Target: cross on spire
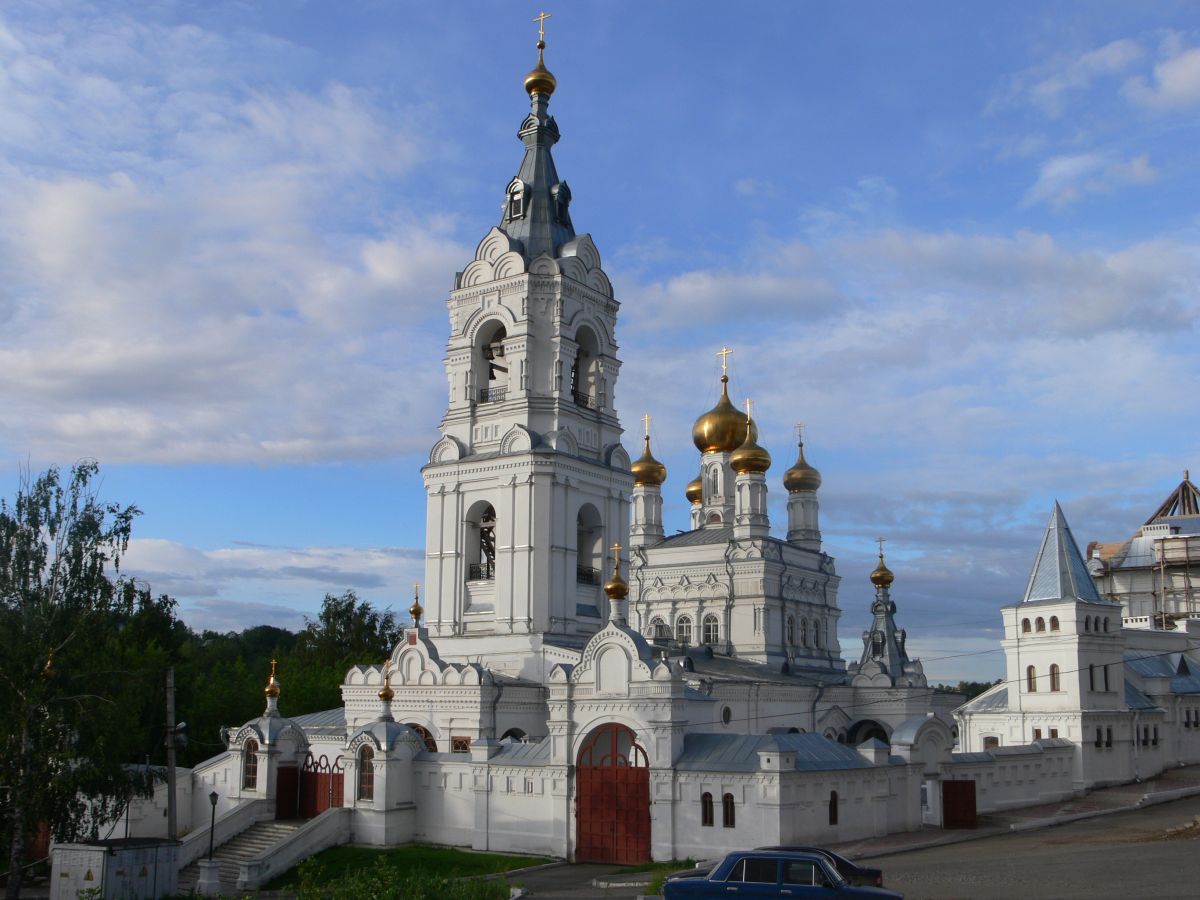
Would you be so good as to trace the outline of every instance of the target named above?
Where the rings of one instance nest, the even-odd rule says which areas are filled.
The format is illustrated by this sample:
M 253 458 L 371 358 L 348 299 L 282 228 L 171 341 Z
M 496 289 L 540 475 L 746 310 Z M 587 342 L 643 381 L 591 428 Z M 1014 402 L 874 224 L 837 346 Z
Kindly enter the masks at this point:
M 801 443 L 803 442 L 804 427 L 803 423 L 797 422 L 794 426 L 795 431 L 798 442 Z
M 722 373 L 723 377 L 727 375 L 727 356 L 733 352 L 730 348 L 723 346 L 721 350 L 715 354 L 721 357 Z
M 651 417 L 647 412 L 642 418 L 644 426 L 644 435 L 649 438 L 650 430 Z
M 753 402 L 751 398 L 746 398 L 745 403 L 745 409 L 747 420 L 751 419 Z
M 884 556 L 883 549 L 883 545 L 887 539 L 881 536 L 876 539 L 876 541 L 879 547 L 879 557 L 881 561 Z
M 539 26 L 539 43 L 544 43 L 544 21 L 552 16 L 552 14 L 541 11 L 538 16 L 534 17 L 533 21 L 537 22 Z

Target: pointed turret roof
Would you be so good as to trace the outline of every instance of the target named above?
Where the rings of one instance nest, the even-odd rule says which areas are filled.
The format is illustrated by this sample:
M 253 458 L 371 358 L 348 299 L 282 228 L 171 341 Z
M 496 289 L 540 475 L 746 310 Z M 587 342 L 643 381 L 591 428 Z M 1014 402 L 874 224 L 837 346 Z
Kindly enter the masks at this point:
M 531 111 L 522 123 L 517 134 L 525 146 L 525 154 L 516 177 L 509 183 L 499 227 L 511 238 L 522 242 L 526 259 L 531 260 L 542 255 L 557 257 L 560 247 L 576 236 L 569 214 L 570 191 L 566 183 L 559 180 L 551 152 L 560 135 L 554 119 L 547 110 L 554 83 L 542 61 L 543 41 L 539 41 L 539 69 L 535 69 L 525 81 L 531 102 Z M 544 72 L 551 80 L 533 78 L 540 71 Z
M 1093 602 L 1103 602 L 1087 570 L 1083 557 L 1071 532 L 1060 505 L 1056 500 L 1024 595 L 1024 602 L 1044 600 L 1072 599 Z
M 1182 516 L 1195 516 L 1200 515 L 1200 490 L 1190 480 L 1190 472 L 1185 470 L 1183 481 L 1176 487 L 1144 525 L 1151 525 L 1164 518 Z

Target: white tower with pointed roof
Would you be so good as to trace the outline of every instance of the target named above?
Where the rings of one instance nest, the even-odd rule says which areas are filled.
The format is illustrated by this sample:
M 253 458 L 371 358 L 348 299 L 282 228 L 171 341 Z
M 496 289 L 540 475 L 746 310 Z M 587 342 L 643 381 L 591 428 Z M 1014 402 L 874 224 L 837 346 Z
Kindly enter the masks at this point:
M 557 174 L 551 152 L 560 132 L 547 107 L 556 82 L 542 60 L 544 41 L 538 40 L 539 62 L 524 81 L 532 106 L 517 133 L 525 148 L 521 167 L 506 189 L 500 223 L 481 240 L 473 260 L 457 277 L 449 301 L 450 334 L 445 361 L 450 396 L 438 439 L 423 470 L 427 494 L 426 580 L 427 628 L 446 656 L 483 655 L 495 668 L 541 675 L 542 654 L 557 645 L 576 649 L 607 620 L 607 601 L 601 588 L 604 548 L 627 539 L 630 467 L 614 402 L 619 366 L 615 334 L 618 305 L 591 236 L 576 234 L 569 212 L 570 190 Z

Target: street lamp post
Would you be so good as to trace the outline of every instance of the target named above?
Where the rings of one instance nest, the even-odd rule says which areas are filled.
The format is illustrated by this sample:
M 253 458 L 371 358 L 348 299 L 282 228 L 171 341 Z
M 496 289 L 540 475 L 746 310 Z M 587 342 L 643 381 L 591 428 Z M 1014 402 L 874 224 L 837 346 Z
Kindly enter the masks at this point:
M 219 797 L 217 792 L 213 791 L 209 795 L 211 807 L 210 836 L 208 858 L 211 863 L 213 856 L 215 829 L 215 813 Z

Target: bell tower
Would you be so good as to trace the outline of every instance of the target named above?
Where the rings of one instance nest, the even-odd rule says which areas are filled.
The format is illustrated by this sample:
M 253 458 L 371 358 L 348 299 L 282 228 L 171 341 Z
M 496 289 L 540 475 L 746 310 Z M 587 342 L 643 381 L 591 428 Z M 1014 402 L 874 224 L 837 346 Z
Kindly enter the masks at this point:
M 618 305 L 591 236 L 576 234 L 569 211 L 571 192 L 557 174 L 551 150 L 561 135 L 547 108 L 557 81 L 544 64 L 545 41 L 539 36 L 537 66 L 524 78 L 531 109 L 517 131 L 525 152 L 518 172 L 505 189 L 500 221 L 480 241 L 473 260 L 456 277 L 449 301 L 450 332 L 445 359 L 449 395 L 440 435 L 422 472 L 427 492 L 426 579 L 426 624 L 444 656 L 484 654 L 498 669 L 529 666 L 524 658 L 544 645 L 579 646 L 608 619 L 608 601 L 602 590 L 604 548 L 627 539 L 629 496 L 633 481 L 614 401 L 619 367 L 615 334 Z

